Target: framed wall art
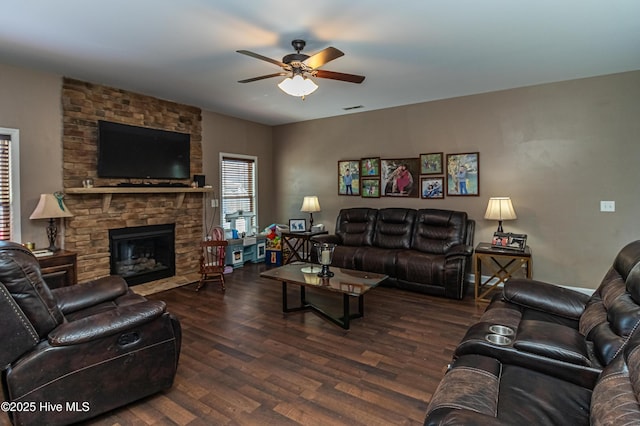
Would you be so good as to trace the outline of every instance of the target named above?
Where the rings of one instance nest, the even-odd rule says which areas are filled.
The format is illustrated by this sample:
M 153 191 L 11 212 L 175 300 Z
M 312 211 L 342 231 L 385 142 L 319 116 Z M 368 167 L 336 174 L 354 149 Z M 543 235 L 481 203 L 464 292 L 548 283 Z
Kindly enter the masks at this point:
M 444 199 L 444 177 L 421 177 L 421 188 L 420 192 L 423 199 Z
M 420 174 L 424 175 L 433 174 L 443 174 L 443 154 L 442 152 L 436 153 L 420 154 Z
M 376 178 L 362 177 L 361 182 L 361 196 L 364 198 L 376 198 L 380 197 L 380 179 Z
M 393 197 L 412 197 L 417 198 L 419 193 L 419 177 L 420 167 L 419 158 L 407 158 L 403 159 L 381 159 L 381 195 Z
M 338 161 L 338 195 L 360 195 L 360 160 L 344 160 L 342 161 Z
M 360 168 L 362 177 L 380 177 L 380 157 L 370 157 L 361 159 L 361 166 Z
M 470 153 L 447 154 L 446 165 L 447 168 L 446 183 L 447 188 L 446 193 L 447 196 L 479 196 L 479 152 Z

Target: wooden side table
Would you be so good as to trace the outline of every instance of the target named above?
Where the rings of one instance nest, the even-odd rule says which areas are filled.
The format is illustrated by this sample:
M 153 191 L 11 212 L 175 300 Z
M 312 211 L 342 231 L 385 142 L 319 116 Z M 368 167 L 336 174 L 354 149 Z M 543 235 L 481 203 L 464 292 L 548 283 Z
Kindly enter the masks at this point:
M 73 285 L 77 284 L 77 253 L 64 250 L 60 250 L 48 256 L 37 257 L 40 266 L 42 277 L 50 288 L 55 288 Z
M 529 246 L 526 246 L 524 251 L 520 251 L 505 249 L 493 248 L 490 243 L 479 243 L 475 249 L 474 260 L 475 290 L 475 301 L 490 301 L 489 294 L 498 289 L 499 284 L 504 284 L 508 279 L 514 277 L 522 270 L 526 278 L 532 278 L 532 254 Z M 483 280 L 483 268 L 486 274 L 492 274 Z
M 283 255 L 283 264 L 291 263 L 295 261 L 310 262 L 311 250 L 311 239 L 317 235 L 328 234 L 328 231 L 319 231 L 313 232 L 309 231 L 305 232 L 286 232 L 282 231 L 281 235 Z M 290 253 L 289 256 L 285 255 L 286 251 Z

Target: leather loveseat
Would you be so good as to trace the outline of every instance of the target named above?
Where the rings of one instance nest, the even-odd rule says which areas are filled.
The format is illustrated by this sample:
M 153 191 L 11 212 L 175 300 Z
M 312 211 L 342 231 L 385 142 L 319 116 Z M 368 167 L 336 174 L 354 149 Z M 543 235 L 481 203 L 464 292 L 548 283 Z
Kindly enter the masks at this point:
M 590 424 L 640 424 L 639 387 L 640 377 L 640 240 L 629 244 L 620 251 L 595 292 L 590 296 L 547 283 L 532 280 L 512 279 L 505 284 L 503 292 L 494 298 L 478 322 L 470 327 L 455 351 L 453 363 L 432 398 L 425 423 L 430 425 L 469 424 Z M 490 326 L 506 326 L 514 332 L 500 345 L 490 343 L 486 337 L 492 334 Z
M 384 283 L 410 290 L 461 300 L 466 290 L 467 284 L 466 276 L 471 263 L 475 225 L 475 221 L 468 218 L 465 212 L 435 209 L 387 208 L 383 209 L 361 208 L 348 208 L 340 211 L 336 221 L 335 234 L 315 237 L 313 241 L 338 244 L 333 254 L 332 266 L 384 274 L 390 277 Z
M 74 286 L 50 289 L 42 278 L 38 261 L 30 251 L 15 243 L 0 242 L 0 317 L 3 324 L 0 328 L 2 379 L 4 401 L 8 403 L 10 420 L 16 425 L 69 424 L 90 418 L 172 386 L 177 367 L 181 342 L 181 329 L 178 320 L 166 312 L 164 302 L 148 300 L 132 292 L 122 278 L 115 276 L 106 277 Z

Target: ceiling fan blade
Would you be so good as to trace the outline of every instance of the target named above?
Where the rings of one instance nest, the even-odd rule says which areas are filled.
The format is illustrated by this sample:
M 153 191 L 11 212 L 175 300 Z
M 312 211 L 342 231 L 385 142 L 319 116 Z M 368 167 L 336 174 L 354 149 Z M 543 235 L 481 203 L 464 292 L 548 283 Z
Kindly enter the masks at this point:
M 237 81 L 240 83 L 247 83 L 261 80 L 274 77 L 287 75 L 289 73 L 283 72 L 278 72 L 280 73 L 275 73 L 267 75 L 260 76 L 243 80 Z
M 307 58 L 304 62 L 309 68 L 314 69 L 318 68 L 327 63 L 340 57 L 345 54 L 341 51 L 333 47 L 329 47 Z
M 235 52 L 239 53 L 258 59 L 277 65 L 283 68 L 288 68 L 289 66 L 281 61 L 270 58 L 250 51 L 244 50 L 238 50 Z
M 313 72 L 315 77 L 331 79 L 337 80 L 354 83 L 360 83 L 365 80 L 365 76 L 335 72 L 331 71 L 321 70 L 317 70 Z

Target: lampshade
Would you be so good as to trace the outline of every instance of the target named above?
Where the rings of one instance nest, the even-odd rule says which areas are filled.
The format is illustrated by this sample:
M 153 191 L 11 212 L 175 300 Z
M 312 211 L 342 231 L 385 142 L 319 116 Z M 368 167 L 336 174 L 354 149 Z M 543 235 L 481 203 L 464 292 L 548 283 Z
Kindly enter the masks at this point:
M 303 200 L 303 203 L 300 210 L 303 212 L 307 212 L 311 213 L 321 211 L 321 210 L 317 196 L 305 196 Z
M 64 203 L 62 193 L 57 192 L 54 194 L 41 194 L 40 199 L 36 207 L 30 217 L 30 219 L 50 219 L 47 228 L 47 236 L 49 241 L 49 245 L 48 249 L 53 252 L 60 250 L 56 245 L 56 240 L 58 231 L 55 221 L 56 218 L 72 217 L 73 216 Z
M 491 220 L 509 220 L 516 219 L 517 217 L 511 201 L 509 197 L 490 197 L 488 205 L 485 214 L 484 218 Z
M 73 216 L 63 202 L 61 194 L 41 194 L 40 199 L 36 207 L 30 217 L 30 219 L 46 219 L 66 217 L 71 217 Z
M 502 232 L 502 220 L 512 220 L 517 218 L 516 214 L 511 201 L 509 197 L 491 197 L 489 200 L 486 212 L 484 218 L 486 219 L 499 221 L 498 232 Z
M 286 93 L 292 96 L 299 97 L 303 97 L 310 94 L 314 92 L 318 87 L 311 79 L 304 77 L 298 74 L 297 74 L 292 77 L 294 78 L 289 77 L 285 78 L 282 82 L 278 84 L 279 88 Z

